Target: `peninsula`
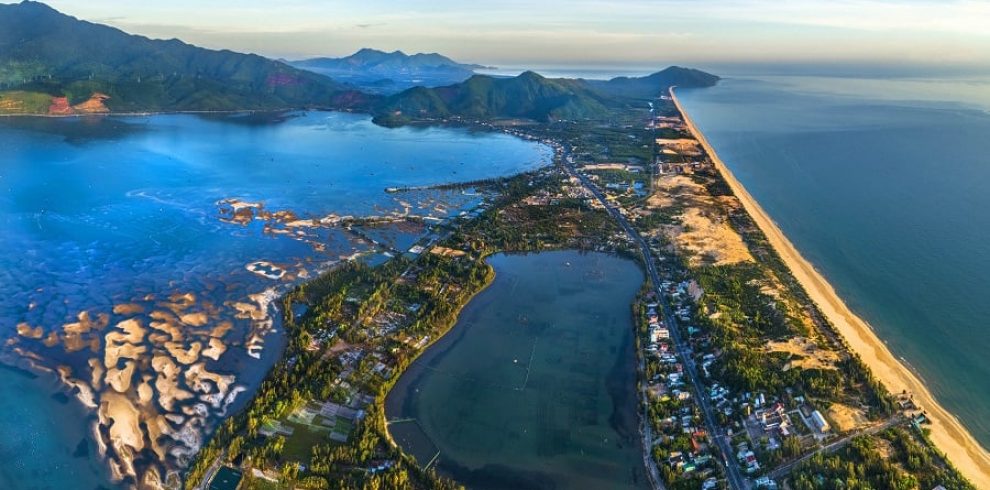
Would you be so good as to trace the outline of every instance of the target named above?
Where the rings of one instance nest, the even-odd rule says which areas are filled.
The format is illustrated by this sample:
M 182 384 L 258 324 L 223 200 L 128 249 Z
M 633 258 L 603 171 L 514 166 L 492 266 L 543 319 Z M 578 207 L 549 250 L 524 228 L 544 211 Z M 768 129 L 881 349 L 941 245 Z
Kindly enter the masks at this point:
M 104 166 L 130 179 L 77 221 L 43 207 L 11 210 L 34 234 L 49 218 L 61 233 L 77 227 L 121 231 L 107 254 L 90 234 L 31 263 L 36 269 L 18 276 L 8 313 L 13 327 L 2 354 L 35 371 L 55 375 L 65 390 L 53 399 L 80 404 L 94 421 L 76 453 L 85 456 L 92 441 L 114 485 L 144 489 L 455 489 L 464 484 L 519 488 L 620 486 L 663 490 L 873 488 L 972 490 L 990 486 L 990 456 L 846 305 L 733 175 L 681 106 L 674 88 L 712 88 L 719 76 L 675 65 L 644 76 L 594 80 L 547 77 L 530 70 L 513 77 L 486 76 L 447 58 L 361 50 L 349 59 L 286 63 L 255 55 L 200 48 L 177 40 L 154 40 L 69 17 L 35 1 L 0 6 L 0 116 L 102 116 L 81 124 L 60 119 L 9 118 L 11 142 L 68 153 L 44 153 L 43 162 L 96 161 L 125 148 L 139 165 Z M 406 89 L 364 91 L 321 74 L 355 63 L 412 76 Z M 516 301 L 485 309 L 485 300 L 518 292 L 505 262 L 540 269 Z M 419 394 L 408 386 L 433 387 L 433 410 L 386 410 L 387 399 L 411 406 Z M 64 140 L 30 138 L 35 124 L 51 134 L 114 145 L 71 148 Z M 181 111 L 199 114 L 149 118 L 133 125 L 126 114 Z M 469 343 L 462 311 L 484 320 Z M 17 196 L 40 192 L 38 182 L 25 178 Z M 443 84 L 412 82 L 425 72 L 439 73 Z M 106 221 L 119 208 L 138 222 Z M 446 350 L 473 344 L 485 357 Z M 201 113 L 263 111 L 212 119 Z M 77 253 L 86 260 L 56 262 L 62 253 Z M 219 253 L 206 245 L 237 243 Z M 515 260 L 514 254 L 539 254 L 535 260 Z M 229 185 L 238 195 L 213 196 Z M 499 408 L 512 395 L 513 412 Z M 360 154 L 348 161 L 342 147 Z
M 924 408 L 926 416 L 934 423 L 929 427 L 931 440 L 965 476 L 979 488 L 990 488 L 990 455 L 965 428 L 954 415 L 941 406 L 918 376 L 894 356 L 868 323 L 852 312 L 818 270 L 806 260 L 754 198 L 747 191 L 721 159 L 678 101 L 673 87 L 670 95 L 691 134 L 700 142 L 735 195 L 765 235 L 776 252 L 785 262 L 792 273 L 852 349 L 892 393 L 910 393 L 915 403 Z

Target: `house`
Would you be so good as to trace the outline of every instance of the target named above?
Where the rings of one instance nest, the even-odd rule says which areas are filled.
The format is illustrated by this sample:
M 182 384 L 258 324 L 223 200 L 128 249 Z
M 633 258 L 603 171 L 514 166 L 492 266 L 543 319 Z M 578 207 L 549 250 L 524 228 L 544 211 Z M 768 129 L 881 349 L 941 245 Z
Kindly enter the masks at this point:
M 776 489 L 777 485 L 775 481 L 766 476 L 763 476 L 756 479 L 755 482 L 756 488 Z
M 820 411 L 814 410 L 811 415 L 812 422 L 817 430 L 822 434 L 826 433 L 830 430 L 830 426 L 823 416 Z

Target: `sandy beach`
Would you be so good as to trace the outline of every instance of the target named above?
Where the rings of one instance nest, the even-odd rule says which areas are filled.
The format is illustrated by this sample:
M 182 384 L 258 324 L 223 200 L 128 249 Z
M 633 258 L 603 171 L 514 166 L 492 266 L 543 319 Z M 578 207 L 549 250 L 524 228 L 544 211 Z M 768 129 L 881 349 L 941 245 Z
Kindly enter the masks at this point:
M 776 224 L 739 182 L 693 123 L 671 89 L 671 95 L 688 128 L 703 146 L 729 186 L 792 272 L 824 314 L 879 380 L 893 393 L 900 393 L 905 390 L 913 395 L 915 403 L 925 410 L 931 422 L 931 439 L 959 470 L 978 488 L 990 488 L 990 455 L 955 417 L 937 402 L 919 378 L 894 356 L 869 325 L 850 310 L 826 280 L 800 253 L 781 231 Z

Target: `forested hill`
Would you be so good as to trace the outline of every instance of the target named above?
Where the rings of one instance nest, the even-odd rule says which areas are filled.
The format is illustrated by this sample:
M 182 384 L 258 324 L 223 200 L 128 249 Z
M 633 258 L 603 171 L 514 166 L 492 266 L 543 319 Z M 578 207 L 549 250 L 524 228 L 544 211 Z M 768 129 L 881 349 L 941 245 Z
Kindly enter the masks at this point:
M 404 76 L 416 76 L 463 75 L 462 79 L 470 76 L 475 69 L 485 68 L 480 65 L 460 63 L 437 53 L 420 53 L 409 55 L 400 51 L 386 52 L 365 47 L 351 55 L 340 58 L 313 58 L 291 62 L 293 66 L 329 74 L 340 73 L 352 75 L 356 74 L 386 78 L 392 78 Z
M 610 108 L 619 108 L 658 96 L 667 88 L 674 85 L 685 87 L 708 87 L 718 82 L 718 77 L 698 70 L 671 67 L 654 74 L 637 78 L 622 77 L 604 81 L 576 79 L 550 79 L 530 71 L 513 78 L 500 78 L 482 75 L 476 75 L 461 83 L 437 88 L 416 87 L 387 98 L 378 108 L 377 120 L 385 124 L 399 124 L 414 120 L 456 117 L 479 119 L 502 118 L 523 118 L 541 121 L 560 119 L 592 119 L 600 117 Z
M 531 71 L 512 78 L 499 78 L 482 75 L 476 75 L 461 83 L 437 88 L 416 87 L 390 97 L 379 110 L 379 115 L 383 120 L 399 121 L 407 119 L 457 117 L 482 119 L 491 118 L 523 118 L 539 120 L 567 118 L 589 118 L 602 112 L 612 101 L 591 89 L 582 81 L 565 79 L 548 79 Z
M 719 77 L 700 70 L 675 66 L 671 66 L 663 70 L 643 77 L 619 77 L 604 81 L 588 81 L 594 88 L 618 96 L 636 98 L 649 98 L 656 97 L 669 87 L 676 86 L 687 88 L 697 88 L 713 86 L 719 81 Z
M 177 40 L 154 40 L 65 15 L 39 2 L 25 1 L 18 4 L 0 4 L 0 114 L 67 114 L 118 112 L 254 110 L 302 108 L 349 109 L 373 113 L 383 124 L 400 124 L 411 120 L 455 117 L 476 119 L 521 118 L 542 121 L 561 119 L 594 119 L 611 109 L 641 104 L 641 100 L 658 96 L 667 86 L 697 87 L 714 85 L 719 78 L 694 69 L 672 67 L 645 77 L 594 81 L 575 79 L 549 79 L 530 71 L 512 78 L 475 75 L 460 82 L 433 88 L 415 87 L 387 97 L 362 92 L 330 78 L 256 55 L 200 48 Z M 397 70 L 411 70 L 410 66 L 444 62 L 450 59 L 434 54 L 409 56 L 363 49 L 351 57 L 349 63 L 362 62 Z M 462 78 L 474 66 L 452 62 Z
M 299 69 L 260 56 L 199 48 L 177 40 L 153 40 L 65 15 L 41 3 L 26 1 L 18 4 L 0 5 L 0 112 L 58 113 L 126 111 L 268 109 L 311 106 L 330 107 L 359 107 L 367 103 L 366 97 L 326 77 Z

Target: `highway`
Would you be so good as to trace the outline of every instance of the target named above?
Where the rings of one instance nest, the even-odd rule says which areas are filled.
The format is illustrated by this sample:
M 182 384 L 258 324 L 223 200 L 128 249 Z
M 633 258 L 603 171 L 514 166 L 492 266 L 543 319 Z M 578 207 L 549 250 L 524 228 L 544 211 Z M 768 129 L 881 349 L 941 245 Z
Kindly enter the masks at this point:
M 569 174 L 579 179 L 582 184 L 605 208 L 609 215 L 613 217 L 640 248 L 648 274 L 656 290 L 662 310 L 665 322 L 669 329 L 677 351 L 683 363 L 684 369 L 691 381 L 694 397 L 703 414 L 705 425 L 712 441 L 717 445 L 723 456 L 723 465 L 730 489 L 739 490 L 749 490 L 748 481 L 743 477 L 738 464 L 734 461 L 734 453 L 728 438 L 716 423 L 709 401 L 701 389 L 701 383 L 687 346 L 681 336 L 680 330 L 665 295 L 659 288 L 661 281 L 649 245 L 620 212 L 607 199 L 594 183 L 575 169 L 569 153 L 565 151 L 561 156 L 564 167 Z M 651 463 L 648 467 L 653 473 L 656 469 L 649 454 L 652 445 L 645 447 L 646 457 Z M 648 443 L 653 444 L 648 422 L 644 436 Z

